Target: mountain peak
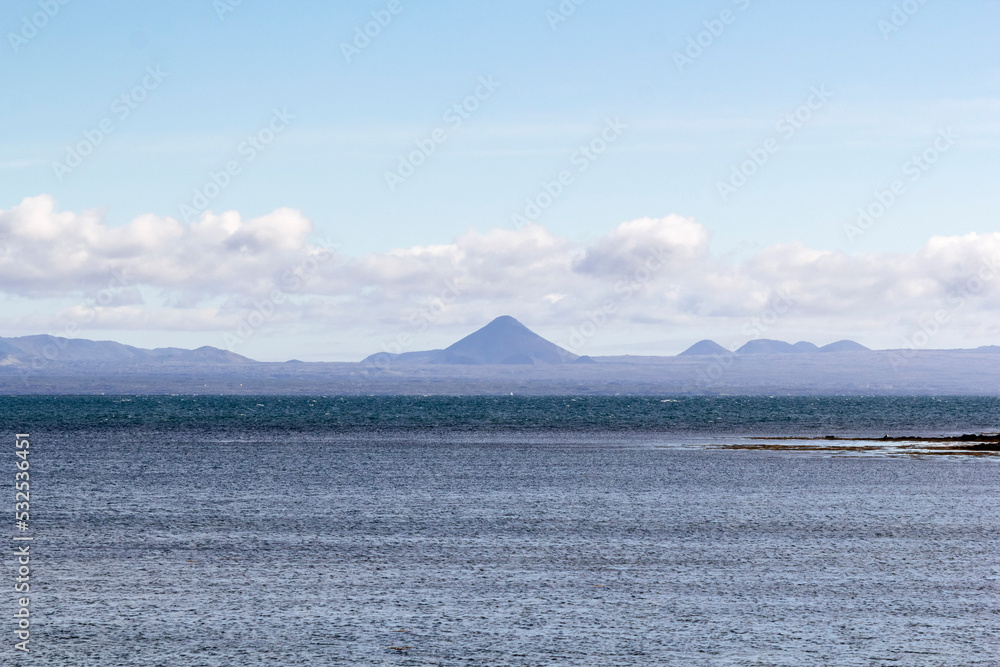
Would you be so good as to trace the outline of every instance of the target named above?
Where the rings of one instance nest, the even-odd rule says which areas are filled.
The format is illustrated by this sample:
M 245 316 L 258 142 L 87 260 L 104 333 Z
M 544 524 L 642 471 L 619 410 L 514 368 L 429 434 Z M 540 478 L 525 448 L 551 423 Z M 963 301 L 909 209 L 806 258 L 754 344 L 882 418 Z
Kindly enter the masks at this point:
M 869 351 L 869 348 L 854 341 L 850 340 L 841 340 L 823 346 L 818 350 L 821 352 L 832 352 L 855 351 Z
M 749 341 L 737 350 L 737 354 L 767 354 L 792 353 L 799 352 L 801 348 L 797 349 L 791 344 L 783 341 L 768 339 L 754 339 Z
M 728 354 L 728 350 L 714 341 L 706 339 L 698 342 L 688 348 L 682 352 L 677 356 L 698 356 Z
M 750 341 L 736 351 L 740 354 L 773 354 L 796 353 L 833 352 L 858 351 L 866 351 L 870 349 L 851 340 L 843 340 L 820 347 L 810 342 L 802 341 L 792 344 L 783 341 L 766 339 L 756 339 Z
M 483 327 L 441 351 L 439 363 L 464 364 L 532 364 L 536 363 L 559 364 L 574 361 L 577 356 L 545 339 L 533 332 L 512 316 L 505 315 L 496 318 Z
M 394 355 L 379 353 L 368 357 L 365 361 L 376 362 L 385 359 L 401 362 L 414 363 L 467 365 L 502 364 L 562 364 L 576 361 L 578 356 L 547 340 L 532 331 L 512 316 L 503 315 L 444 349 L 405 353 Z
M 521 330 L 530 331 L 529 329 L 514 317 L 507 315 L 503 315 L 497 317 L 479 330 L 480 331 L 505 329 L 512 330 Z

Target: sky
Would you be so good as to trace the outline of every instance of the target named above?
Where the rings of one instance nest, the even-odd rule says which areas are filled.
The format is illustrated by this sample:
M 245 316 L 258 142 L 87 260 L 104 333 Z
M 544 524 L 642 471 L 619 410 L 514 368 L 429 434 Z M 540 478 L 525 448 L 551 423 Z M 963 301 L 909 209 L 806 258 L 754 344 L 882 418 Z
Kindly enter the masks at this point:
M 1000 209 L 1000 52 L 995 48 L 1000 1 L 870 0 L 665 2 L 581 0 L 274 2 L 259 0 L 182 0 L 136 3 L 69 0 L 10 0 L 0 5 L 0 300 L 0 336 L 39 334 L 114 340 L 144 347 L 213 345 L 263 360 L 355 361 L 369 354 L 444 347 L 503 313 L 515 316 L 532 329 L 579 354 L 673 354 L 706 337 L 732 349 L 756 337 L 828 343 L 846 337 L 875 348 L 947 348 L 1000 343 L 1000 239 L 994 213 Z

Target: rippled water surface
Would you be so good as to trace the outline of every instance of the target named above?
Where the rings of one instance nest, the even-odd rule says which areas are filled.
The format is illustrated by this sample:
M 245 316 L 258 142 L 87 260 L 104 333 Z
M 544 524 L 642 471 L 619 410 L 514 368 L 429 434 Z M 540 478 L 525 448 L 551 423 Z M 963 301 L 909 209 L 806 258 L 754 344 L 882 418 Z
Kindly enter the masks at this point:
M 999 663 L 1000 462 L 993 456 L 845 457 L 827 453 L 710 450 L 745 435 L 943 433 L 987 430 L 1000 405 L 995 399 L 720 399 L 168 398 L 0 399 L 7 431 L 31 429 L 33 441 L 34 570 L 32 654 L 11 665 L 994 665 Z

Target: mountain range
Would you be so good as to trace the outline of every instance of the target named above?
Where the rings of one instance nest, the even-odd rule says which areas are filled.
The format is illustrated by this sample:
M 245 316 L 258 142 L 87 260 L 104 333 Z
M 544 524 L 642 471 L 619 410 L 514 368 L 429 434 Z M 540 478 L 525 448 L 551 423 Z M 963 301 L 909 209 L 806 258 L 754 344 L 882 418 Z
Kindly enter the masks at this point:
M 1000 395 L 1000 347 L 988 346 L 970 350 L 872 350 L 847 339 L 822 346 L 803 341 L 794 343 L 765 339 L 753 340 L 733 352 L 712 341 L 703 339 L 677 356 L 580 356 L 539 336 L 512 317 L 502 316 L 443 349 L 372 355 L 359 362 L 260 362 L 215 347 L 144 349 L 118 343 L 42 335 L 0 339 L 0 394 L 167 394 L 545 394 L 765 394 Z
M 0 338 L 0 365 L 13 366 L 25 364 L 87 362 L 127 364 L 166 363 L 217 365 L 255 363 L 252 359 L 234 353 L 206 345 L 193 350 L 172 347 L 151 349 L 145 349 L 110 341 L 95 341 L 83 339 L 57 337 L 49 335 L 31 335 L 22 337 Z
M 485 326 L 444 349 L 409 352 L 396 354 L 378 353 L 365 358 L 361 363 L 453 364 L 474 365 L 496 364 L 500 365 L 585 363 L 594 361 L 589 357 L 581 357 L 549 341 L 535 333 L 511 316 L 500 316 Z
M 407 352 L 396 354 L 381 352 L 366 357 L 361 363 L 441 364 L 464 365 L 505 365 L 585 363 L 598 363 L 594 358 L 575 354 L 541 337 L 511 316 L 501 316 L 444 349 Z M 52 363 L 189 364 L 220 365 L 259 363 L 242 355 L 210 346 L 204 346 L 191 350 L 173 347 L 145 349 L 110 341 L 98 341 L 42 335 L 31 335 L 22 337 L 0 338 L 0 365 L 19 365 L 43 360 Z M 867 347 L 853 341 L 843 340 L 820 347 L 812 343 L 802 341 L 792 344 L 778 340 L 755 339 L 737 349 L 735 354 L 777 354 L 827 352 L 868 351 Z M 677 356 L 705 356 L 730 354 L 727 349 L 711 340 L 702 340 L 682 352 Z
M 854 341 L 848 340 L 842 340 L 822 346 L 818 346 L 810 342 L 802 341 L 792 344 L 783 341 L 768 339 L 756 339 L 748 342 L 736 350 L 735 354 L 782 354 L 797 353 L 870 351 L 870 349 Z M 729 354 L 728 350 L 714 341 L 708 340 L 702 340 L 682 352 L 677 356 L 697 356 Z
M 511 365 L 532 364 L 599 363 L 591 356 L 579 356 L 541 337 L 511 316 L 500 316 L 485 326 L 446 348 L 393 354 L 385 352 L 373 354 L 365 358 L 362 363 L 383 365 L 392 363 L 413 364 Z M 754 339 L 736 350 L 736 354 L 774 354 L 870 351 L 867 347 L 851 340 L 841 340 L 821 347 L 809 342 L 802 341 L 792 344 L 782 341 L 766 339 Z M 731 354 L 726 348 L 711 340 L 702 340 L 682 352 L 677 356 L 710 356 Z

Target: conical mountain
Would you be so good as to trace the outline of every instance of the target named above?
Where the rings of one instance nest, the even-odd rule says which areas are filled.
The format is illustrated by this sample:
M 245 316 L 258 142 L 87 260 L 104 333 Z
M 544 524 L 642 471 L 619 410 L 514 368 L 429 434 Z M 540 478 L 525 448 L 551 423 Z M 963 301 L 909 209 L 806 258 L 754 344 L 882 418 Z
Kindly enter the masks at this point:
M 466 364 L 558 364 L 574 361 L 577 356 L 539 336 L 511 316 L 500 316 L 485 326 L 441 351 L 437 363 Z
M 560 364 L 574 362 L 579 357 L 533 332 L 511 316 L 500 316 L 485 326 L 442 350 L 411 352 L 395 355 L 383 353 L 372 355 L 364 360 L 380 364 L 386 360 L 409 363 L 482 365 L 487 364 Z
M 692 356 L 723 355 L 728 354 L 728 350 L 712 340 L 706 339 L 698 342 L 688 348 L 682 352 L 677 356 Z

